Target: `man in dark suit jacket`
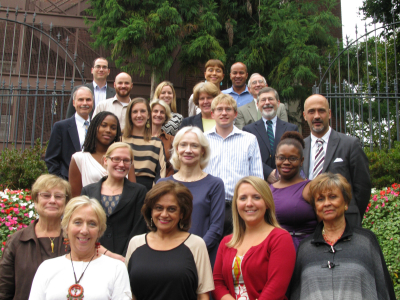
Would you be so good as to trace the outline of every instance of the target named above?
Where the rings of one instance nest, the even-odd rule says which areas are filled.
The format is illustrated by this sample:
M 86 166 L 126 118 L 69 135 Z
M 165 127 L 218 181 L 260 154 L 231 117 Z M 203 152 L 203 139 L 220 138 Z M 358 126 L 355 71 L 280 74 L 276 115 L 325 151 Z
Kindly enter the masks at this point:
M 339 173 L 345 177 L 352 187 L 352 199 L 346 212 L 346 217 L 350 224 L 354 226 L 360 226 L 363 215 L 369 202 L 371 191 L 371 183 L 369 173 L 369 163 L 367 157 L 362 148 L 360 141 L 356 138 L 334 131 L 329 125 L 329 120 L 331 116 L 331 112 L 327 99 L 321 95 L 312 95 L 305 102 L 303 116 L 308 123 L 311 130 L 311 135 L 305 139 L 304 160 L 303 167 L 306 177 L 310 179 L 314 178 L 313 172 L 315 161 L 316 151 L 318 147 L 316 140 L 322 138 L 325 156 L 322 169 L 319 173 L 326 172 Z
M 93 110 L 90 115 L 91 116 L 96 106 L 99 102 L 104 101 L 115 96 L 116 92 L 114 88 L 107 85 L 107 78 L 110 72 L 107 59 L 102 57 L 96 58 L 93 62 L 93 67 L 91 68 L 91 72 L 93 76 L 93 82 L 82 85 L 89 88 L 92 92 L 94 96 Z M 72 96 L 76 90 L 80 86 L 78 86 L 73 89 L 67 110 L 66 119 L 71 117 L 76 113 L 75 108 L 73 105 L 73 100 Z M 96 94 L 99 97 L 96 100 Z
M 278 175 L 276 174 L 275 155 L 276 147 L 285 131 L 298 131 L 298 126 L 281 120 L 276 116 L 279 104 L 280 105 L 279 96 L 276 90 L 269 87 L 265 87 L 260 90 L 258 94 L 257 101 L 258 108 L 262 113 L 262 118 L 254 123 L 245 126 L 242 130 L 254 134 L 257 138 L 260 149 L 263 165 L 264 179 L 269 183 L 275 183 L 278 179 Z M 271 126 L 272 131 L 268 134 L 268 126 Z M 273 141 L 271 141 L 269 136 L 274 136 Z M 271 124 L 267 124 L 267 122 L 271 122 Z
M 76 109 L 76 113 L 72 117 L 55 123 L 52 130 L 48 146 L 46 151 L 45 160 L 49 173 L 59 176 L 68 181 L 69 168 L 71 157 L 74 153 L 80 151 L 85 137 L 85 127 L 88 127 L 90 118 L 89 115 L 92 111 L 93 107 L 93 93 L 86 87 L 82 86 L 77 89 L 73 95 L 73 104 Z M 85 126 L 85 121 L 89 122 Z M 78 123 L 80 127 L 78 131 Z

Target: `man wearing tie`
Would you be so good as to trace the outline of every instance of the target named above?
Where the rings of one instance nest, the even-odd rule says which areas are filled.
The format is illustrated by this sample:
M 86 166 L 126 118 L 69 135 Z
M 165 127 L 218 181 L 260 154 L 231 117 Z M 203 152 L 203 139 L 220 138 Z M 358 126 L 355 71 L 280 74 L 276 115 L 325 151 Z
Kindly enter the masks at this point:
M 80 151 L 84 142 L 85 138 L 90 122 L 90 114 L 93 108 L 93 92 L 87 87 L 81 86 L 73 93 L 73 105 L 76 111 L 72 117 L 55 123 L 52 130 L 48 146 L 46 151 L 45 160 L 49 173 L 59 176 L 68 181 L 69 167 L 71 157 L 74 153 Z
M 305 139 L 304 160 L 303 167 L 306 177 L 312 180 L 320 174 L 326 172 L 339 173 L 345 177 L 352 187 L 352 198 L 345 214 L 348 222 L 353 226 L 361 226 L 362 218 L 370 199 L 371 189 L 371 183 L 369 174 L 368 159 L 361 146 L 360 141 L 356 138 L 337 132 L 329 126 L 329 120 L 331 117 L 328 100 L 322 95 L 313 95 L 305 100 L 303 115 L 309 126 L 311 131 L 311 135 Z
M 279 174 L 276 173 L 275 154 L 276 146 L 279 142 L 284 132 L 289 131 L 298 131 L 298 126 L 281 120 L 276 116 L 279 104 L 280 105 L 279 96 L 276 90 L 269 87 L 265 87 L 260 90 L 258 94 L 257 101 L 258 108 L 262 115 L 261 119 L 251 124 L 245 126 L 243 130 L 251 133 L 255 135 L 258 141 L 262 159 L 264 178 L 267 182 L 271 184 L 275 182 L 279 179 Z

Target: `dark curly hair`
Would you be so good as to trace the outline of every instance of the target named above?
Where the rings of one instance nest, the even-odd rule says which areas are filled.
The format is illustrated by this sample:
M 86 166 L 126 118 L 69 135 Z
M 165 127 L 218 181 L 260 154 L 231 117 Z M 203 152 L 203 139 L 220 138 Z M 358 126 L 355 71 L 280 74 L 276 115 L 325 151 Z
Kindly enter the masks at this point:
M 283 134 L 281 138 L 279 143 L 276 148 L 276 154 L 281 145 L 291 145 L 296 147 L 297 148 L 300 155 L 300 158 L 303 158 L 303 150 L 305 146 L 304 140 L 302 135 L 299 132 L 295 131 L 288 131 Z

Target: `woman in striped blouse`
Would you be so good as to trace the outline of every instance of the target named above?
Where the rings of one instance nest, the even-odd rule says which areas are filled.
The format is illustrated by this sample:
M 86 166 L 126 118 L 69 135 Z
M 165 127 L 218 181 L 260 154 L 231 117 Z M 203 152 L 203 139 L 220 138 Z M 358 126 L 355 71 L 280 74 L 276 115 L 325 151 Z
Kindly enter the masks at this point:
M 166 165 L 165 154 L 162 142 L 158 137 L 152 137 L 152 123 L 150 119 L 151 113 L 150 107 L 147 101 L 143 98 L 134 98 L 127 107 L 125 122 L 125 127 L 122 141 L 128 143 L 132 147 L 134 154 L 134 161 L 136 178 L 137 182 L 145 186 L 149 191 L 158 179 L 166 176 Z

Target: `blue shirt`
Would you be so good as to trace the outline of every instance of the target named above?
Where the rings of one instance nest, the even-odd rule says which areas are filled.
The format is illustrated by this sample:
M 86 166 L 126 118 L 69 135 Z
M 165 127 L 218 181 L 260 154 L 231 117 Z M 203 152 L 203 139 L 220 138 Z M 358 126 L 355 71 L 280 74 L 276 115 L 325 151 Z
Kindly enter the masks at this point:
M 211 152 L 211 156 L 208 164 L 204 171 L 223 180 L 225 188 L 225 200 L 232 201 L 235 185 L 240 179 L 246 176 L 256 176 L 263 179 L 263 170 L 261 156 L 257 139 L 253 134 L 242 131 L 233 125 L 233 131 L 224 139 L 216 132 L 215 127 L 206 133 L 205 134 L 210 144 Z
M 233 87 L 230 88 L 222 91 L 222 93 L 227 94 L 231 96 L 235 99 L 237 103 L 237 107 L 239 107 L 251 102 L 254 101 L 254 97 L 253 96 L 249 91 L 247 86 L 246 84 L 245 89 L 240 95 L 233 90 Z

